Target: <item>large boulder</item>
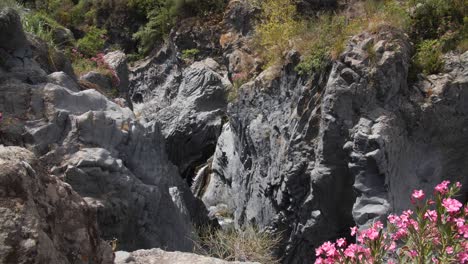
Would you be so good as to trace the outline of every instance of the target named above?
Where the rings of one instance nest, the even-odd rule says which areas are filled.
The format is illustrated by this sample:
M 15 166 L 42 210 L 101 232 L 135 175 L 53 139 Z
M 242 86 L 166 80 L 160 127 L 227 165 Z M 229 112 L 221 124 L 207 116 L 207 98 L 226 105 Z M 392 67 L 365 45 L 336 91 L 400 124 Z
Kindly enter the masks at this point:
M 96 214 L 87 204 L 70 186 L 54 175 L 49 175 L 43 163 L 39 162 L 33 153 L 23 148 L 0 146 L 0 213 L 0 263 L 15 263 L 22 264 L 31 263 L 70 264 L 86 264 L 91 263 L 113 264 L 113 255 L 111 246 L 100 238 L 96 221 Z
M 23 31 L 20 16 L 16 12 L 16 11 L 10 8 L 6 8 L 4 9 L 0 9 L 0 47 L 9 51 L 13 51 L 27 48 L 29 44 Z

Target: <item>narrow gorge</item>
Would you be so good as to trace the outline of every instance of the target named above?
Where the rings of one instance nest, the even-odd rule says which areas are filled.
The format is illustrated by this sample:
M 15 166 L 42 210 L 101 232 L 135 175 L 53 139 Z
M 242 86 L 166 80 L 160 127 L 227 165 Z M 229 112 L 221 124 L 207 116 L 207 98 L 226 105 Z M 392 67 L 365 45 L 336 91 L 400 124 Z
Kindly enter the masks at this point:
M 441 55 L 442 64 L 437 72 L 415 72 L 414 63 L 418 47 L 412 34 L 386 24 L 347 35 L 342 50 L 306 71 L 299 71 L 307 57 L 291 36 L 273 63 L 262 53 L 266 48 L 257 39 L 258 24 L 266 16 L 261 3 L 251 0 L 224 0 L 221 10 L 179 17 L 165 36 L 154 42 L 149 52 L 135 59 L 136 42 L 131 36 L 147 22 L 144 17 L 111 1 L 111 6 L 93 13 L 98 26 L 107 29 L 105 47 L 92 60 L 108 74 L 98 70 L 78 71 L 73 58 L 87 55 L 82 47 L 67 43 L 56 47 L 28 30 L 23 18 L 36 9 L 27 4 L 41 1 L 19 1 L 22 5 L 0 7 L 0 264 L 32 263 L 65 264 L 115 264 L 261 263 L 246 256 L 236 256 L 233 262 L 203 255 L 197 249 L 201 229 L 242 230 L 249 225 L 278 239 L 272 254 L 282 264 L 314 264 L 317 249 L 323 242 L 344 237 L 351 241 L 350 227 L 367 228 L 377 220 L 385 221 L 390 213 L 400 213 L 411 206 L 410 197 L 413 189 L 423 189 L 428 195 L 442 179 L 463 184 L 459 200 L 465 204 L 468 199 L 468 74 L 468 52 L 464 49 L 453 49 Z M 325 12 L 350 13 L 347 19 L 359 16 L 363 1 L 302 0 L 293 2 L 301 16 L 318 16 Z M 82 29 L 60 27 L 53 37 L 63 43 L 85 38 Z M 464 25 L 459 31 L 466 46 L 466 9 L 464 5 Z

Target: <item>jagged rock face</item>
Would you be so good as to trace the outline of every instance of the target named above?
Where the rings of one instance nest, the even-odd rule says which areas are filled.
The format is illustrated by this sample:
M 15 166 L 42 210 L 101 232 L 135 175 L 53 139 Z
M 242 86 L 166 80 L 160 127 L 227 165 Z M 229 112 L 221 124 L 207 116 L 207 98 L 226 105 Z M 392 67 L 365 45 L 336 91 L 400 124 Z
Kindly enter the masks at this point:
M 83 199 L 68 185 L 55 176 L 48 174 L 43 164 L 37 160 L 33 153 L 23 148 L 17 147 L 6 147 L 0 146 L 0 213 L 0 263 L 13 263 L 24 264 L 28 263 L 75 264 L 99 263 L 106 264 L 113 264 L 113 254 L 110 245 L 100 238 L 96 222 L 96 216 Z
M 253 81 L 242 85 L 238 101 L 228 107 L 229 124 L 225 125 L 215 152 L 209 184 L 202 198 L 208 207 L 214 208 L 218 205 L 227 205 L 233 211 L 237 225 L 252 223 L 284 233 L 284 242 L 280 252 L 284 263 L 313 263 L 313 248 L 326 240 L 344 236 L 352 225 L 364 226 L 376 218 L 382 218 L 391 212 L 410 207 L 409 195 L 413 188 L 424 188 L 429 194 L 431 188 L 443 179 L 458 180 L 466 185 L 467 180 L 458 173 L 467 169 L 466 149 L 468 145 L 466 133 L 468 119 L 466 102 L 468 80 L 466 68 L 468 53 L 450 58 L 444 73 L 408 86 L 407 77 L 410 60 L 410 45 L 406 37 L 390 30 L 383 30 L 378 35 L 362 34 L 352 39 L 347 50 L 328 72 L 306 78 L 298 76 L 292 69 L 297 61 L 295 53 L 290 54 L 288 63 L 282 68 L 269 68 Z M 375 57 L 368 53 L 369 48 L 375 50 Z
M 141 250 L 135 251 L 131 253 L 123 252 L 116 252 L 116 264 L 146 264 L 150 263 L 167 264 L 241 264 L 239 263 L 248 264 L 260 264 L 256 262 L 252 262 L 224 261 L 219 259 L 201 256 L 194 254 L 178 252 L 167 252 L 160 249 L 152 249 L 150 250 Z
M 153 123 L 140 124 L 131 110 L 120 106 L 93 89 L 76 92 L 76 86 L 72 85 L 71 89 L 61 86 L 74 81 L 70 78 L 63 78 L 58 74 L 47 75 L 29 53 L 19 59 L 14 52 L 0 48 L 0 55 L 3 63 L 0 67 L 0 108 L 3 118 L 0 122 L 0 144 L 22 146 L 36 153 L 47 168 L 61 179 L 69 183 L 97 214 L 97 220 L 104 239 L 116 238 L 119 249 L 129 250 L 157 247 L 173 250 L 190 251 L 193 247 L 192 238 L 195 226 L 207 223 L 206 212 L 201 201 L 196 200 L 177 172 L 177 168 L 168 160 L 163 137 L 157 124 Z
M 194 176 L 194 168 L 206 161 L 213 154 L 217 139 L 221 131 L 226 105 L 226 94 L 230 83 L 224 76 L 217 62 L 211 59 L 195 62 L 181 72 L 175 63 L 168 74 L 164 65 L 172 63 L 165 61 L 162 65 L 155 62 L 148 66 L 134 70 L 132 85 L 134 92 L 141 91 L 145 94 L 141 103 L 134 101 L 136 110 L 142 119 L 155 122 L 161 127 L 163 136 L 166 140 L 166 148 L 170 159 L 178 168 L 183 177 L 190 178 Z M 158 80 L 163 81 L 160 85 Z M 151 89 L 150 91 L 144 89 Z

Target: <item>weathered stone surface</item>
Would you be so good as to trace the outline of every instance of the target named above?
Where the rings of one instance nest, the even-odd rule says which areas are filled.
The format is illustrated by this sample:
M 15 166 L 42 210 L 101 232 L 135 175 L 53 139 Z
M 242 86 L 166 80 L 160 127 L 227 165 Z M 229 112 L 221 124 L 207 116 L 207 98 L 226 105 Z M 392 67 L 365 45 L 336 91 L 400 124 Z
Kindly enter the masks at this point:
M 313 263 L 313 248 L 324 241 L 347 235 L 350 225 L 364 226 L 372 220 L 385 217 L 389 212 L 397 212 L 410 206 L 409 200 L 410 190 L 421 187 L 430 194 L 430 188 L 443 179 L 458 180 L 466 185 L 467 180 L 458 173 L 467 170 L 466 150 L 468 146 L 466 135 L 468 116 L 466 110 L 468 53 L 447 58 L 448 63 L 445 72 L 410 85 L 406 82 L 410 58 L 410 45 L 404 35 L 385 30 L 376 35 L 362 34 L 352 39 L 346 52 L 325 72 L 304 78 L 292 71 L 296 62 L 293 52 L 283 69 L 269 69 L 241 87 L 238 100 L 228 107 L 229 124 L 225 125 L 217 145 L 207 182 L 202 198 L 210 209 L 225 204 L 233 212 L 236 225 L 251 223 L 282 232 L 284 236 L 283 246 L 279 252 L 285 263 Z M 366 53 L 370 44 L 377 52 L 375 58 Z
M 74 36 L 70 29 L 62 27 L 55 27 L 52 32 L 52 36 L 54 43 L 61 47 L 73 45 L 73 43 L 75 40 Z
M 115 74 L 118 79 L 118 83 L 117 87 L 120 96 L 127 99 L 127 102 L 132 103 L 129 99 L 129 72 L 126 54 L 121 51 L 114 51 L 106 54 L 103 58 L 105 62 L 109 67 L 115 71 Z
M 193 247 L 193 236 L 196 226 L 208 223 L 207 212 L 201 201 L 195 199 L 189 188 L 182 180 L 175 166 L 169 161 L 166 153 L 164 139 L 157 124 L 153 122 L 139 123 L 132 111 L 113 102 L 94 89 L 78 91 L 60 86 L 67 85 L 69 80 L 63 81 L 60 73 L 47 76 L 44 71 L 38 71 L 34 80 L 29 75 L 31 69 L 42 69 L 33 58 L 25 57 L 30 61 L 24 66 L 17 63 L 13 52 L 0 53 L 7 65 L 1 67 L 2 73 L 0 77 L 0 110 L 3 118 L 0 122 L 0 144 L 23 146 L 38 155 L 43 163 L 59 178 L 64 180 L 89 204 L 86 210 L 97 213 L 97 221 L 102 237 L 110 240 L 115 238 L 119 249 L 132 250 L 143 248 L 161 247 L 171 250 L 191 251 Z M 84 251 L 91 247 L 97 250 L 97 240 L 90 244 L 81 243 Z M 89 217 L 89 225 L 95 225 L 95 218 Z M 66 241 L 58 241 L 60 247 L 66 245 Z M 48 79 L 55 82 L 49 84 Z M 74 224 L 71 219 L 68 224 Z M 47 254 L 47 250 L 40 253 Z
M 96 216 L 86 203 L 72 188 L 57 177 L 49 174 L 43 164 L 37 160 L 33 153 L 19 147 L 8 147 L 0 146 L 0 213 L 0 263 L 16 263 L 20 264 L 33 263 L 68 264 L 83 263 L 96 263 L 109 264 L 113 263 L 113 255 L 110 245 L 100 238 L 96 222 Z
M 142 104 L 135 104 L 135 109 L 145 120 L 154 120 L 161 128 L 166 141 L 167 150 L 170 160 L 177 166 L 184 177 L 193 177 L 195 167 L 206 161 L 213 153 L 217 138 L 220 134 L 223 121 L 224 111 L 227 104 L 226 99 L 226 93 L 230 83 L 219 73 L 219 65 L 211 58 L 206 60 L 194 63 L 177 76 L 172 71 L 162 85 L 153 88 L 153 93 L 145 95 Z M 146 71 L 133 76 L 134 84 L 139 83 L 150 76 L 151 71 Z M 152 78 L 164 78 L 156 75 Z
M 87 82 L 96 85 L 101 89 L 104 91 L 106 91 L 110 92 L 113 87 L 113 85 L 111 77 L 100 73 L 98 72 L 92 71 L 87 73 L 80 77 L 80 81 L 85 82 Z
M 219 259 L 201 256 L 194 254 L 179 252 L 170 252 L 164 251 L 160 249 L 152 249 L 150 250 L 141 250 L 135 251 L 131 253 L 125 252 L 116 252 L 116 255 L 120 257 L 116 259 L 115 264 L 182 264 L 242 264 L 240 263 L 249 264 L 260 264 L 256 262 L 252 262 L 224 261 Z
M 47 82 L 49 82 L 66 88 L 72 90 L 70 91 L 76 92 L 80 91 L 80 88 L 76 81 L 74 80 L 64 72 L 53 72 L 47 76 Z
M 17 50 L 19 52 L 27 48 L 29 44 L 23 31 L 21 21 L 19 15 L 12 9 L 10 8 L 0 9 L 0 47 L 9 51 Z

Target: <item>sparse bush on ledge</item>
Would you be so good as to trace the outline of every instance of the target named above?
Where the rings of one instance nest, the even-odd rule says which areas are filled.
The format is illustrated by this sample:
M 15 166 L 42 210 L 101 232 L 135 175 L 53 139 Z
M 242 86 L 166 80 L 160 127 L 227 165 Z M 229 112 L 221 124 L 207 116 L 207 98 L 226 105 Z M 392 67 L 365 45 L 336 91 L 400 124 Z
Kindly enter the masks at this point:
M 268 264 L 276 264 L 280 263 L 278 258 L 274 255 L 274 251 L 280 243 L 280 237 L 252 226 L 247 226 L 239 230 L 232 228 L 226 230 L 209 227 L 204 228 L 199 231 L 199 240 L 195 242 L 195 247 L 194 251 L 199 254 L 222 259 L 229 261 L 245 261 L 258 262 Z

